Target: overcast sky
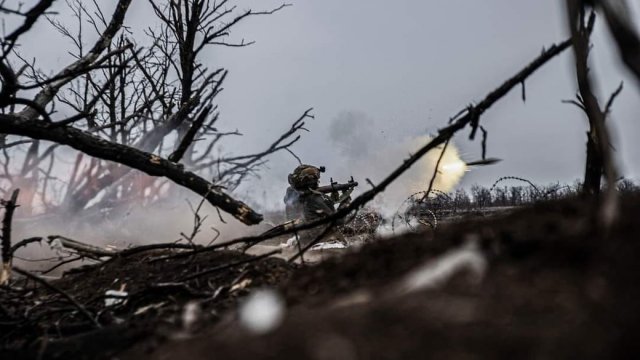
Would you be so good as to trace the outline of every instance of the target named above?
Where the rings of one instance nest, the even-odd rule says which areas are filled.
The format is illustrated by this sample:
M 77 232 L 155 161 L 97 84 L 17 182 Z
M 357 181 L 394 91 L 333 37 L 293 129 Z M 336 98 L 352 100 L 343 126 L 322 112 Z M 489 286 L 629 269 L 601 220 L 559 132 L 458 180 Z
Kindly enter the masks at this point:
M 397 151 L 397 143 L 408 143 L 416 137 L 435 133 L 450 117 L 468 104 L 479 100 L 539 54 L 542 49 L 567 38 L 563 0 L 400 0 L 396 1 L 366 0 L 293 1 L 293 5 L 273 15 L 250 19 L 235 29 L 234 39 L 256 40 L 256 44 L 242 49 L 216 48 L 208 53 L 210 67 L 223 66 L 231 70 L 219 99 L 221 112 L 220 128 L 239 128 L 245 135 L 242 140 L 226 144 L 229 151 L 256 150 L 266 146 L 306 109 L 313 106 L 316 119 L 308 122 L 309 131 L 293 148 L 304 162 L 327 166 L 329 175 L 343 180 L 351 174 L 362 182 L 368 176 L 374 183 L 409 154 Z M 560 100 L 572 98 L 577 90 L 572 52 L 566 51 L 527 80 L 527 102 L 522 102 L 519 89 L 503 99 L 486 113 L 481 120 L 489 132 L 488 156 L 504 159 L 500 164 L 469 171 L 460 185 L 467 187 L 475 183 L 489 185 L 502 176 L 520 176 L 537 183 L 572 182 L 583 175 L 587 120 L 576 107 L 562 104 Z M 599 20 L 593 38 L 592 68 L 603 102 L 623 79 L 626 87 L 615 104 L 610 124 L 615 140 L 617 159 L 623 175 L 640 179 L 640 144 L 636 138 L 640 133 L 638 84 L 622 66 L 604 24 Z M 272 158 L 261 179 L 255 180 L 240 190 L 264 196 L 268 204 L 282 198 L 286 184 L 286 176 L 298 163 L 293 157 L 284 153 Z M 50 39 L 51 34 L 46 24 L 39 24 L 31 39 L 49 59 L 57 61 L 65 58 L 64 47 Z M 454 141 L 466 161 L 480 158 L 480 141 L 468 142 L 465 130 Z M 150 19 L 147 1 L 136 1 L 125 22 L 134 27 Z M 268 0 L 240 1 L 240 8 L 266 9 L 277 6 L 280 2 Z M 631 1 L 637 20 L 640 8 L 637 1 Z M 58 1 L 59 15 L 64 20 L 63 1 Z
M 274 16 L 255 19 L 239 28 L 245 38 L 258 41 L 254 46 L 238 51 L 224 51 L 214 59 L 226 64 L 231 70 L 222 100 L 223 118 L 237 125 L 258 143 L 274 136 L 307 107 L 315 107 L 316 120 L 309 124 L 310 133 L 294 148 L 305 162 L 323 164 L 330 168 L 348 160 L 340 157 L 331 138 L 331 124 L 348 112 L 358 112 L 370 126 L 362 131 L 376 145 L 369 150 L 377 152 L 372 158 L 385 156 L 384 149 L 387 143 L 408 136 L 432 133 L 467 104 L 479 100 L 540 53 L 541 49 L 567 37 L 563 0 L 488 0 L 482 1 L 460 0 L 437 1 L 409 0 L 392 2 L 375 0 L 357 1 L 325 0 L 321 1 L 300 1 Z M 571 182 L 583 175 L 587 121 L 578 108 L 560 102 L 572 98 L 577 90 L 572 52 L 567 51 L 527 80 L 527 102 L 521 102 L 519 89 L 503 99 L 483 116 L 482 123 L 489 131 L 488 156 L 504 159 L 500 164 L 470 171 L 462 182 L 463 187 L 474 183 L 491 184 L 502 175 L 520 176 L 537 183 Z M 640 142 L 636 139 L 640 133 L 638 84 L 621 64 L 606 27 L 599 20 L 593 39 L 592 68 L 604 101 L 623 79 L 626 86 L 615 105 L 610 123 L 614 134 L 619 164 L 624 175 L 638 179 L 640 175 Z M 480 143 L 467 141 L 468 132 L 463 132 L 455 140 L 466 161 L 480 158 Z M 287 169 L 296 166 L 295 160 L 285 155 L 280 162 L 265 171 L 265 177 L 284 177 Z M 268 6 L 266 1 L 253 1 L 252 7 Z M 638 2 L 632 1 L 635 16 L 639 13 Z

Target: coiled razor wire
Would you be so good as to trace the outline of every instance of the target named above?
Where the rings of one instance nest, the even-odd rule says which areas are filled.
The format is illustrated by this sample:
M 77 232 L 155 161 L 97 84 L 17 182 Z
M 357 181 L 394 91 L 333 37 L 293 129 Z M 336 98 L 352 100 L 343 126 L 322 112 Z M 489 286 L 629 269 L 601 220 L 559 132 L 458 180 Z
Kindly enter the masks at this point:
M 536 191 L 537 195 L 541 195 L 541 193 L 538 187 L 530 181 L 526 179 L 518 177 L 512 176 L 504 176 L 495 181 L 491 188 L 490 187 L 489 192 L 493 192 L 493 191 L 500 182 L 508 180 L 514 180 L 524 182 L 528 184 Z
M 571 187 L 569 185 L 559 186 L 550 189 L 543 193 L 537 186 L 530 181 L 526 179 L 520 177 L 512 176 L 504 176 L 495 181 L 489 190 L 489 192 L 493 192 L 499 183 L 503 181 L 510 180 L 514 180 L 524 182 L 531 186 L 535 190 L 536 194 L 539 198 L 546 199 L 550 194 L 555 193 L 561 190 L 566 188 L 570 189 Z
M 426 203 L 425 199 L 427 199 L 429 194 L 427 191 L 418 191 L 420 192 L 413 193 L 402 202 L 396 211 L 392 219 L 392 231 L 395 235 L 395 225 L 396 219 L 401 219 L 413 232 L 415 229 L 410 223 L 413 217 L 401 212 L 404 206 L 409 202 L 413 204 L 419 204 Z M 431 219 L 420 218 L 416 216 L 416 220 L 421 224 L 430 227 L 435 230 L 438 224 L 438 219 L 434 212 L 429 209 L 421 209 L 420 211 L 422 215 L 429 215 Z M 431 193 L 437 194 L 436 198 L 441 196 L 445 197 L 449 200 L 453 199 L 446 193 L 436 189 L 431 189 Z M 417 198 L 418 194 L 422 197 Z

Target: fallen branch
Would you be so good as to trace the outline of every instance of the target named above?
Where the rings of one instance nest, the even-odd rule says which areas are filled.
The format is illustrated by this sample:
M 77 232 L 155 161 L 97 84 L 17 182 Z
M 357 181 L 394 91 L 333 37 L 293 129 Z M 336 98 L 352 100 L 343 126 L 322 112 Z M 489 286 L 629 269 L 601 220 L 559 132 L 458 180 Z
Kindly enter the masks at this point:
M 48 236 L 47 242 L 51 245 L 55 242 L 59 242 L 60 246 L 64 248 L 73 250 L 82 256 L 93 258 L 107 257 L 111 257 L 115 256 L 118 252 L 112 250 L 108 250 L 103 248 L 92 245 L 86 244 L 63 236 L 57 235 Z
M 184 170 L 183 166 L 160 157 L 128 146 L 111 142 L 96 136 L 69 126 L 60 126 L 42 121 L 29 119 L 18 115 L 12 115 L 0 114 L 0 133 L 31 137 L 33 139 L 46 140 L 69 146 L 88 155 L 105 160 L 113 161 L 141 171 L 149 175 L 165 177 L 182 186 L 206 198 L 209 203 L 230 214 L 245 224 L 250 225 L 256 224 L 262 221 L 263 216 L 252 209 L 246 204 L 231 197 L 220 190 L 212 183 L 192 172 Z
M 190 249 L 198 248 L 198 246 L 193 244 L 166 243 L 164 244 L 152 244 L 139 246 L 123 250 L 117 253 L 117 257 L 125 257 L 129 256 L 143 252 L 157 250 L 164 250 L 187 249 L 192 250 Z

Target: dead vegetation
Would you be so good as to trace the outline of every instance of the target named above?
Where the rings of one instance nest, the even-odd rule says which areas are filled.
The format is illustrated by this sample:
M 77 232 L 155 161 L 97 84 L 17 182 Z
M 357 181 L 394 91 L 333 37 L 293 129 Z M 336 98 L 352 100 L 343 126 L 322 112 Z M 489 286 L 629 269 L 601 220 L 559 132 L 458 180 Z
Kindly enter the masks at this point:
M 39 354 L 47 358 L 92 358 L 158 356 L 205 358 L 211 350 L 225 357 L 261 357 L 276 352 L 283 358 L 315 355 L 326 337 L 337 337 L 360 356 L 422 358 L 426 354 L 463 354 L 471 352 L 485 356 L 502 356 L 526 350 L 531 357 L 541 356 L 598 358 L 604 354 L 623 354 L 637 346 L 631 339 L 639 315 L 635 301 L 638 295 L 633 282 L 639 270 L 635 261 L 638 205 L 638 196 L 629 195 L 622 198 L 622 216 L 612 229 L 610 241 L 604 243 L 594 236 L 589 201 L 573 199 L 543 203 L 508 215 L 440 226 L 437 231 L 372 242 L 360 250 L 305 268 L 268 256 L 254 257 L 224 250 L 183 254 L 170 250 L 148 250 L 116 256 L 101 265 L 80 268 L 55 281 L 25 277 L 2 291 L 2 342 L 5 353 L 29 359 Z M 278 288 L 289 309 L 282 325 L 266 336 L 254 336 L 236 320 L 236 303 L 252 290 L 266 287 Z M 200 313 L 196 324 L 185 324 L 185 311 L 195 305 Z M 410 278 L 429 275 L 408 290 L 403 290 Z M 486 262 L 486 267 L 467 267 L 475 261 Z M 478 250 L 465 250 L 468 242 L 475 243 Z M 449 348 L 438 338 L 458 344 Z
M 45 240 L 64 250 L 67 257 L 59 264 L 88 259 L 93 263 L 71 270 L 57 280 L 12 265 L 12 255 L 20 248 L 45 239 L 34 238 L 11 242 L 12 211 L 18 204 L 31 210 L 40 202 L 45 210 L 77 213 L 92 206 L 100 208 L 133 201 L 152 202 L 168 194 L 167 180 L 191 191 L 247 225 L 259 223 L 263 216 L 229 193 L 276 151 L 290 151 L 311 114 L 308 109 L 264 151 L 245 155 L 219 155 L 213 151 L 221 140 L 241 133 L 220 131 L 214 126 L 219 116 L 215 101 L 227 73 L 224 68 L 207 69 L 199 59 L 202 49 L 212 46 L 243 47 L 251 43 L 229 41 L 232 28 L 248 17 L 273 14 L 287 5 L 264 11 L 238 11 L 226 1 L 186 0 L 167 2 L 149 1 L 162 26 L 149 30 L 146 47 L 134 43 L 123 25 L 131 0 L 119 0 L 110 18 L 99 11 L 91 15 L 80 0 L 70 2 L 80 25 L 86 20 L 98 33 L 98 40 L 90 46 L 77 41 L 73 61 L 50 77 L 15 53 L 15 45 L 51 7 L 53 1 L 42 0 L 26 12 L 0 5 L 0 12 L 20 18 L 20 25 L 2 40 L 0 108 L 0 145 L 4 154 L 2 192 L 18 188 L 4 205 L 0 307 L 0 346 L 14 358 L 131 358 L 145 356 L 204 358 L 214 352 L 221 357 L 299 357 L 388 358 L 461 357 L 471 355 L 510 358 L 525 351 L 532 357 L 564 357 L 599 358 L 637 350 L 632 338 L 638 324 L 636 247 L 638 197 L 632 194 L 619 199 L 618 177 L 605 120 L 621 87 L 601 106 L 594 94 L 594 76 L 588 69 L 589 39 L 596 16 L 589 9 L 602 10 L 627 65 L 636 74 L 639 38 L 622 12 L 608 1 L 566 1 L 571 38 L 550 46 L 478 102 L 464 107 L 430 140 L 378 184 L 367 181 L 372 187 L 332 215 L 317 221 L 285 227 L 259 235 L 201 246 L 191 241 L 201 225 L 196 208 L 193 234 L 181 234 L 185 243 L 155 244 L 127 249 L 103 249 L 57 235 Z M 412 210 L 404 213 L 425 218 L 433 231 L 368 243 L 361 249 L 311 267 L 295 263 L 346 217 L 355 218 L 351 231 L 374 237 L 369 227 L 382 221 L 376 214 L 358 212 L 429 151 L 444 150 L 457 133 L 467 128 L 472 141 L 481 133 L 482 161 L 487 161 L 487 132 L 481 125 L 481 117 L 510 91 L 521 85 L 524 102 L 526 81 L 541 67 L 569 48 L 574 49 L 579 95 L 570 102 L 584 110 L 590 125 L 582 198 L 543 202 L 505 216 L 437 226 L 438 214 L 448 210 L 445 205 L 465 200 L 465 194 L 442 194 L 433 188 L 440 161 L 425 191 L 412 199 Z M 255 288 L 276 287 L 290 310 L 279 328 L 261 337 L 250 334 L 235 317 L 238 300 Z M 280 248 L 252 257 L 244 251 L 274 237 L 297 233 L 323 225 L 316 239 L 285 260 L 273 257 Z M 53 173 L 56 149 L 62 144 L 78 151 L 69 176 L 56 187 Z M 498 181 L 491 189 L 476 189 L 475 199 L 483 208 L 510 197 L 522 199 L 524 191 L 497 188 Z M 531 184 L 532 201 L 556 197 L 560 189 L 542 190 Z M 59 32 L 72 39 L 80 36 L 50 18 Z M 21 162 L 15 159 L 18 149 L 25 154 Z M 22 98 L 30 90 L 37 90 L 36 96 Z

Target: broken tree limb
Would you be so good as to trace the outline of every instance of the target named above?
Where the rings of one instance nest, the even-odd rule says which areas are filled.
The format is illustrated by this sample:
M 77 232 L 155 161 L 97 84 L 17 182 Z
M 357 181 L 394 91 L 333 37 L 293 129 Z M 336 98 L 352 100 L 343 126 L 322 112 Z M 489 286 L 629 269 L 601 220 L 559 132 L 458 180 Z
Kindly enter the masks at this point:
M 19 193 L 19 188 L 13 191 L 10 200 L 6 201 L 2 200 L 2 205 L 4 206 L 5 210 L 4 216 L 2 222 L 2 242 L 1 246 L 2 264 L 2 268 L 0 271 L 0 285 L 7 285 L 11 277 L 11 264 L 12 260 L 11 241 L 11 228 L 13 215 L 14 211 L 17 206 L 17 200 Z
M 256 212 L 244 203 L 235 199 L 223 192 L 214 184 L 192 172 L 184 170 L 182 166 L 153 154 L 147 153 L 125 145 L 110 142 L 92 134 L 67 126 L 60 127 L 43 121 L 25 118 L 21 116 L 0 114 L 0 133 L 29 137 L 33 139 L 46 140 L 69 146 L 75 149 L 94 157 L 119 163 L 141 171 L 149 175 L 165 177 L 182 186 L 206 198 L 209 203 L 221 209 L 247 225 L 257 224 L 263 219 L 262 215 Z
M 63 236 L 57 235 L 53 235 L 48 237 L 47 243 L 51 245 L 55 242 L 59 242 L 59 246 L 68 249 L 73 250 L 82 256 L 93 258 L 108 257 L 113 257 L 118 253 L 115 251 L 106 249 L 92 245 L 86 244 Z

